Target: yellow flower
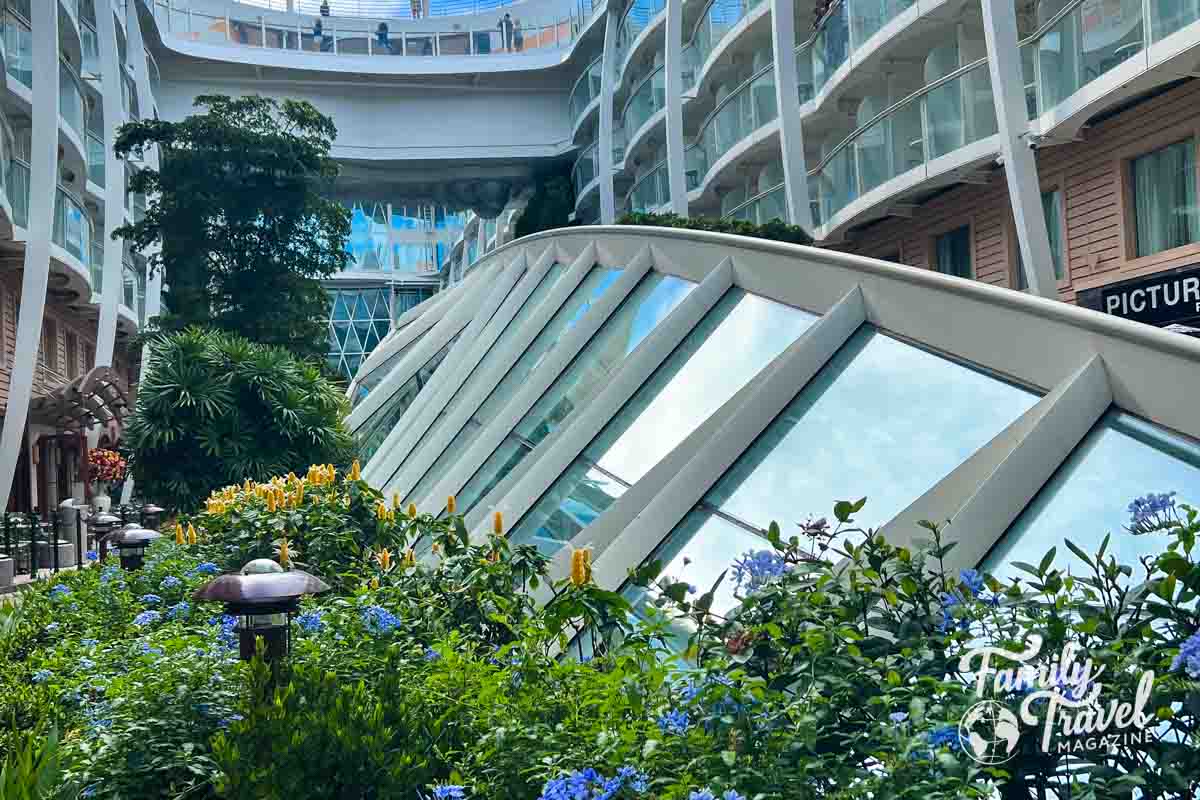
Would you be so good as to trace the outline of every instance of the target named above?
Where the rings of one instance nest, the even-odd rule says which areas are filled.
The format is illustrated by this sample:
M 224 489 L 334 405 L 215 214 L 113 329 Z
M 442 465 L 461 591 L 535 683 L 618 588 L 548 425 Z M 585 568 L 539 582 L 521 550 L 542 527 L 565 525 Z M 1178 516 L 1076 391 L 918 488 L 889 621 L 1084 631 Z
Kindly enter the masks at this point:
M 373 577 L 370 582 L 370 589 L 376 590 L 379 588 L 380 584 L 378 577 Z
M 376 559 L 384 572 L 388 571 L 391 565 L 391 560 L 392 556 L 389 549 L 383 548 L 376 555 Z
M 591 549 L 586 547 L 573 550 L 571 556 L 571 570 L 570 579 L 572 584 L 578 587 L 590 582 L 592 577 L 591 556 Z
M 456 499 L 454 495 L 449 495 L 447 499 L 446 509 L 449 515 L 456 515 Z
M 413 548 L 408 548 L 402 561 L 402 567 L 407 568 L 416 566 L 415 551 Z
M 336 468 L 330 463 L 327 467 L 327 478 L 330 483 L 336 481 Z
M 376 510 L 376 514 L 377 520 L 385 520 L 387 517 L 387 508 L 381 501 L 377 506 Z
M 498 536 L 504 536 L 504 528 L 503 515 L 501 511 L 498 510 L 494 512 L 493 519 L 493 533 Z
M 361 473 L 361 467 L 359 459 L 355 459 L 352 463 L 348 478 L 349 480 L 356 481 L 360 479 Z
M 274 512 L 277 510 L 275 497 L 274 493 L 267 493 L 266 504 L 268 512 Z
M 400 509 L 401 505 L 400 497 L 398 492 L 394 492 L 392 500 L 392 509 Z
M 185 543 L 184 534 L 184 530 L 181 523 L 177 522 L 175 528 L 175 540 L 177 545 L 182 545 Z
M 248 493 L 251 489 L 251 482 L 249 478 L 246 478 L 245 481 L 244 486 L 244 490 Z
M 439 544 L 435 542 L 432 544 L 431 551 L 434 555 L 439 555 L 441 549 Z
M 418 512 L 416 504 L 411 502 L 408 506 L 407 513 L 409 518 L 414 520 L 418 517 Z
M 396 513 L 394 509 L 392 509 L 387 511 L 387 518 L 389 522 L 394 522 Z
M 188 544 L 193 545 L 197 544 L 198 538 L 196 529 L 190 520 L 186 530 L 187 536 Z
M 284 567 L 290 566 L 290 550 L 286 537 L 280 540 L 279 555 L 279 564 Z

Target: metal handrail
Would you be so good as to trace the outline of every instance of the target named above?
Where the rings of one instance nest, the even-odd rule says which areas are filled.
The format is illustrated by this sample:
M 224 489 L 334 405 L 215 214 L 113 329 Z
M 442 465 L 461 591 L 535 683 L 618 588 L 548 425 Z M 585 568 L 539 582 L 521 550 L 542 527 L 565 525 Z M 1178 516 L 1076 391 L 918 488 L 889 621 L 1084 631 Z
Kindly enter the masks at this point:
M 702 139 L 704 133 L 718 113 L 753 82 L 774 69 L 774 62 L 770 62 L 755 72 L 731 91 L 726 97 L 722 99 L 706 117 L 700 126 L 698 136 L 693 140 L 693 144 L 699 143 Z
M 741 210 L 786 186 L 784 182 L 781 182 L 763 191 L 762 191 L 746 200 L 736 206 L 727 213 L 722 215 L 722 219 L 729 218 Z
M 624 104 L 620 115 L 623 122 L 628 109 L 638 92 L 646 83 L 654 78 L 654 76 L 663 71 L 665 65 L 660 65 L 641 78 L 630 90 L 629 95 Z

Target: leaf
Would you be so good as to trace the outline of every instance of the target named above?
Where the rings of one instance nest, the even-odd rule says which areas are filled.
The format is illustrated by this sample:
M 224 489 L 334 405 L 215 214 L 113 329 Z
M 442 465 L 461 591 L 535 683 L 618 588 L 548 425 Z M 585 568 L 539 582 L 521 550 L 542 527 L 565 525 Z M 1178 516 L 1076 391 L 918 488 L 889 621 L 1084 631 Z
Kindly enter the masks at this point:
M 1089 555 L 1076 545 L 1069 539 L 1065 539 L 1064 543 L 1073 553 L 1090 567 L 1095 567 L 1094 563 Z
M 1043 557 L 1039 565 L 1038 571 L 1039 575 L 1045 574 L 1053 563 L 1058 548 L 1052 546 Z

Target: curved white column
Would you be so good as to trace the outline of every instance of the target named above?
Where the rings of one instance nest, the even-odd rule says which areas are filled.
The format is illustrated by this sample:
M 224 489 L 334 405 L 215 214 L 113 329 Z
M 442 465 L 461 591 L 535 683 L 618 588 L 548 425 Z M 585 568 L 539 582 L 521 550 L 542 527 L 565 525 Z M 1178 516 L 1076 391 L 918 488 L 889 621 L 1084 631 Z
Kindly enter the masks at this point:
M 1023 266 L 1029 291 L 1044 297 L 1057 298 L 1057 285 L 1042 204 L 1040 187 L 1034 155 L 1026 139 L 1029 127 L 1023 84 L 1023 72 L 1017 42 L 1015 8 L 1011 0 L 984 0 L 982 7 L 990 77 L 1006 178 Z
M 10 493 L 28 416 L 33 380 L 40 347 L 48 281 L 55 195 L 57 183 L 58 107 L 58 3 L 36 2 L 31 4 L 32 44 L 32 115 L 28 223 L 18 321 L 7 405 L 0 435 L 0 488 L 6 498 Z
M 775 67 L 775 86 L 779 125 L 779 131 L 789 222 L 811 233 L 813 225 L 807 182 L 803 135 L 799 104 L 795 43 L 795 0 L 771 0 L 772 26 L 772 44 Z
M 149 70 L 136 2 L 126 2 L 126 22 L 127 50 L 132 68 L 140 113 L 144 116 L 152 118 L 155 114 L 155 101 L 150 87 Z M 161 277 L 160 271 L 146 277 L 144 322 L 157 315 L 160 309 Z M 156 146 L 145 153 L 146 167 L 157 170 L 159 166 L 159 154 Z M 143 351 L 143 365 L 148 354 L 144 346 Z M 151 247 L 152 252 L 157 251 L 158 245 Z
M 666 0 L 665 46 L 666 135 L 668 179 L 671 211 L 685 217 L 689 214 L 685 173 L 682 109 L 682 73 L 683 69 L 682 46 L 682 0 Z
M 615 64 L 616 33 L 621 10 L 618 3 L 610 3 L 606 11 L 602 64 L 598 134 L 597 170 L 599 175 L 600 211 L 600 224 L 609 226 L 615 222 L 616 209 L 613 180 L 613 133 L 614 117 L 613 100 L 616 79 Z
M 105 169 L 103 257 L 102 273 L 103 279 L 94 366 L 112 366 L 118 310 L 122 291 L 122 243 L 112 239 L 112 232 L 124 222 L 124 162 L 115 155 L 113 145 L 123 117 L 121 78 L 116 33 L 116 23 L 112 7 L 100 2 L 97 9 L 96 20 L 100 67 L 101 100 L 104 125 Z

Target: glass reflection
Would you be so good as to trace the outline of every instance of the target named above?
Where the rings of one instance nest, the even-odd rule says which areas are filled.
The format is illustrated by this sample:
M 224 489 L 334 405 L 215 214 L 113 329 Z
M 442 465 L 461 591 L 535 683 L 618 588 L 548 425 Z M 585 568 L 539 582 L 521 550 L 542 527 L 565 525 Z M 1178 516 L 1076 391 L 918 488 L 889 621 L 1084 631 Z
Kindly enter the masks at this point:
M 1095 553 L 1106 534 L 1112 534 L 1107 551 L 1121 563 L 1134 564 L 1141 555 L 1161 551 L 1164 541 L 1160 535 L 1133 536 L 1123 527 L 1131 521 L 1127 506 L 1134 498 L 1150 493 L 1178 491 L 1177 501 L 1194 505 L 1199 499 L 1195 487 L 1200 486 L 1200 446 L 1158 426 L 1114 409 L 1109 411 L 1084 438 L 1009 529 L 984 562 L 984 568 L 1002 578 L 1029 577 L 1010 566 L 1014 560 L 1037 564 L 1051 546 L 1059 546 L 1054 565 L 1068 567 L 1076 574 L 1091 571 L 1061 543 L 1068 538 L 1088 553 Z
M 543 496 L 510 535 L 518 543 L 533 543 L 549 555 L 589 524 L 798 337 L 813 321 L 813 315 L 733 288 L 714 307 Z M 729 353 L 738 352 L 738 359 L 729 359 Z
M 699 505 L 678 525 L 652 558 L 663 558 L 666 573 L 705 588 L 743 552 L 768 546 L 761 536 L 771 521 L 778 521 L 787 536 L 789 527 L 809 514 L 824 515 L 836 500 L 868 496 L 867 505 L 855 520 L 862 527 L 880 527 L 1038 401 L 1035 394 L 864 327 L 848 341 L 722 477 Z M 721 613 L 734 605 L 732 582 L 723 585 L 712 608 Z
M 351 401 L 352 407 L 356 407 L 373 390 L 416 344 L 420 342 L 429 331 L 424 331 L 382 362 L 362 379 L 355 388 L 354 396 Z
M 580 404 L 585 403 L 595 395 L 623 361 L 641 342 L 687 295 L 696 286 L 693 282 L 651 271 L 638 285 L 584 347 L 567 368 L 517 424 L 513 430 L 458 494 L 460 507 L 467 513 L 546 437 L 560 426 Z
M 474 441 L 486 421 L 490 420 L 521 386 L 527 377 L 565 334 L 569 331 L 620 276 L 620 270 L 596 267 L 589 272 L 521 356 L 505 375 L 417 484 L 409 495 L 411 499 L 421 498 L 443 478 L 451 465 Z M 461 389 L 442 414 L 443 419 L 449 418 L 470 393 Z M 521 321 L 537 307 L 532 296 L 523 306 L 518 316 Z M 511 323 L 502 338 L 507 343 L 522 326 Z M 488 352 L 504 352 L 494 347 Z M 477 368 L 476 373 L 481 373 L 483 369 Z

